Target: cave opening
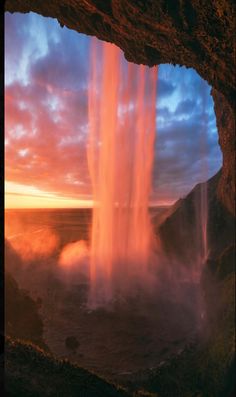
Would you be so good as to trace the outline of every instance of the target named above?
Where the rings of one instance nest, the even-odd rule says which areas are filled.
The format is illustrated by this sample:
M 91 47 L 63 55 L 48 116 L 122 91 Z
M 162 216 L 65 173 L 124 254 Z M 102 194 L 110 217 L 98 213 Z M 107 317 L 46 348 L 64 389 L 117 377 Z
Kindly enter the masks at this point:
M 204 319 L 204 311 L 193 313 L 199 303 L 199 290 L 189 292 L 194 285 L 189 283 L 188 276 L 194 277 L 199 268 L 190 268 L 194 261 L 193 248 L 197 251 L 202 243 L 202 224 L 198 204 L 204 194 L 203 185 L 219 171 L 222 161 L 210 88 L 193 70 L 169 65 L 159 65 L 157 109 L 157 132 L 150 211 L 152 223 L 160 244 L 158 254 L 167 269 L 161 274 L 162 294 L 155 300 L 136 295 L 123 306 L 119 302 L 114 310 L 88 310 L 85 303 L 88 286 L 86 278 L 86 261 L 89 255 L 89 229 L 88 224 L 91 220 L 89 210 L 92 201 L 86 154 L 87 130 L 87 108 L 88 64 L 86 60 L 89 38 L 64 29 L 57 33 L 56 21 L 44 21 L 34 14 L 17 16 L 18 20 L 8 15 L 9 63 L 6 68 L 9 72 L 6 77 L 6 112 L 7 119 L 6 142 L 6 173 L 9 186 L 9 203 L 17 202 L 16 207 L 34 208 L 50 208 L 54 211 L 18 211 L 20 215 L 13 211 L 6 219 L 7 238 L 11 246 L 7 271 L 12 272 L 21 287 L 29 290 L 32 297 L 42 299 L 41 313 L 45 322 L 44 338 L 52 351 L 61 357 L 70 357 L 85 367 L 116 381 L 125 376 L 159 365 L 173 354 L 180 354 L 197 336 L 196 329 L 200 318 Z M 68 338 L 72 332 L 80 341 L 72 355 L 61 342 L 62 338 Z M 88 341 L 89 329 L 98 323 L 96 336 L 90 346 Z M 114 356 L 119 357 L 123 348 L 127 350 L 110 372 Z M 191 218 L 194 227 L 188 229 L 186 218 Z M 15 256 L 14 261 L 21 263 L 22 269 L 12 263 L 13 251 Z M 74 206 L 82 208 L 81 212 L 73 213 Z M 211 255 L 219 248 L 212 244 Z M 68 207 L 64 213 L 54 210 Z M 196 221 L 199 221 L 200 229 L 196 231 Z M 15 45 L 9 44 L 13 35 Z M 218 174 L 213 180 L 213 185 L 219 178 Z M 153 318 L 153 312 L 158 313 L 158 318 Z M 184 223 L 184 233 L 179 231 Z M 178 219 L 173 221 L 173 212 Z M 64 42 L 62 36 L 65 32 L 66 38 Z M 39 28 L 40 35 L 34 33 Z M 211 187 L 206 190 L 211 195 Z M 13 220 L 13 212 L 18 219 Z M 167 255 L 163 259 L 163 249 Z

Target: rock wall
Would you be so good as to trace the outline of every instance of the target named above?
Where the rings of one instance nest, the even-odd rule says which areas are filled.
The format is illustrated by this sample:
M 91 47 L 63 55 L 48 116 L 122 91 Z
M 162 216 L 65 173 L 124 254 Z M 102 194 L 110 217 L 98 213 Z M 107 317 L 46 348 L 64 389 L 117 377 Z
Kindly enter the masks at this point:
M 48 1 L 40 0 L 5 0 L 5 10 L 12 12 L 27 12 L 32 11 L 47 17 L 56 17 L 61 25 L 89 35 L 94 35 L 103 40 L 113 42 L 123 50 L 127 60 L 140 64 L 141 63 L 151 66 L 155 64 L 168 63 L 184 65 L 193 68 L 215 89 L 213 93 L 218 127 L 220 135 L 220 144 L 223 152 L 224 160 L 222 179 L 220 183 L 219 195 L 228 209 L 233 213 L 232 187 L 234 179 L 234 167 L 232 156 L 234 149 L 234 144 L 232 140 L 234 122 L 232 118 L 232 109 L 234 109 L 235 91 L 235 79 L 234 75 L 235 67 L 234 45 L 235 13 L 235 3 L 231 0 L 172 0 L 52 0 Z M 216 90 L 222 94 L 218 96 Z
M 171 213 L 164 221 L 161 225 L 156 227 L 156 233 L 159 237 L 164 251 L 168 258 L 174 261 L 175 260 L 187 266 L 195 266 L 201 247 L 202 236 L 201 223 L 201 208 L 200 204 L 201 200 L 201 184 L 197 184 L 192 190 L 184 199 L 181 199 L 176 202 Z M 219 180 L 222 180 L 222 171 L 220 171 L 207 182 L 208 212 L 208 222 L 207 226 L 208 244 L 208 255 L 211 260 L 217 260 L 227 248 L 232 247 L 234 243 L 235 227 L 234 216 L 223 206 L 216 193 Z M 229 259 L 229 266 L 233 265 L 233 261 Z M 153 221 L 155 226 L 155 218 Z
M 233 109 L 229 106 L 225 100 L 224 96 L 220 93 L 213 89 L 212 94 L 214 101 L 214 105 L 219 136 L 219 143 L 223 153 L 223 162 L 222 175 L 218 187 L 218 196 L 224 204 L 229 211 L 233 214 L 235 214 L 235 114 Z

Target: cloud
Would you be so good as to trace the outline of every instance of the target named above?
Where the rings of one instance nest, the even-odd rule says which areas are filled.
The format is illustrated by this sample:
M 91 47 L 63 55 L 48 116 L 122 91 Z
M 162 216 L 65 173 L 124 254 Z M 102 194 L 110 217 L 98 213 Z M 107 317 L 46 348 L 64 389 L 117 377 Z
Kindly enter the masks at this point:
M 157 85 L 158 95 L 160 95 L 162 97 L 166 97 L 171 95 L 174 91 L 176 87 L 174 84 L 163 79 L 159 78 L 158 81 L 158 87 Z
M 191 115 L 193 112 L 195 108 L 196 104 L 193 100 L 187 99 L 178 103 L 177 107 L 175 111 L 175 115 L 179 115 L 184 114 Z
M 33 184 L 36 180 L 39 188 L 70 194 L 76 196 L 80 193 L 85 193 L 82 183 L 78 192 L 76 194 L 77 181 L 88 182 L 87 174 L 86 141 L 81 127 L 88 121 L 85 112 L 85 106 L 77 105 L 80 101 L 80 96 L 78 93 L 67 95 L 65 101 L 63 95 L 57 99 L 59 103 L 54 111 L 51 110 L 48 104 L 52 97 L 48 93 L 46 88 L 37 90 L 37 85 L 33 84 L 26 88 L 17 83 L 6 87 L 5 109 L 6 107 L 6 135 L 8 142 L 5 150 L 6 158 L 6 178 L 12 181 L 16 181 L 20 183 Z M 74 175 L 74 183 L 65 176 L 70 173 Z M 21 109 L 21 105 L 22 97 L 24 101 L 25 108 Z M 15 164 L 14 168 L 11 164 Z
M 158 137 L 156 141 L 154 171 L 154 180 L 153 184 L 157 197 L 161 197 L 170 195 L 176 199 L 185 195 L 191 190 L 194 185 L 209 178 L 217 172 L 221 164 L 221 154 L 216 137 L 216 133 L 206 117 L 206 123 L 201 112 L 199 114 L 199 109 L 192 103 L 185 101 L 179 102 L 176 111 L 171 112 L 164 107 L 160 113 L 160 118 L 167 115 L 169 121 L 161 125 L 158 130 Z M 178 118 L 184 115 L 188 117 Z
M 42 18 L 32 14 L 25 17 L 19 14 L 13 15 L 6 13 L 6 22 L 8 37 L 6 44 L 6 55 L 8 79 L 6 79 L 5 97 L 6 127 L 6 179 L 25 184 L 35 184 L 42 189 L 60 193 L 65 195 L 70 194 L 74 197 L 86 194 L 88 190 L 85 185 L 89 181 L 87 168 L 85 127 L 88 123 L 87 116 L 87 106 L 86 67 L 84 60 L 86 46 L 81 46 L 74 38 L 71 43 L 70 37 L 73 32 L 66 30 L 62 35 L 62 30 L 55 21 Z M 13 73 L 17 68 L 14 57 L 15 49 L 19 60 L 25 57 L 25 81 L 20 73 Z M 39 35 L 44 44 L 32 40 Z M 74 177 L 68 178 L 68 174 Z
M 86 147 L 88 130 L 88 95 L 90 38 L 68 29 L 60 27 L 57 21 L 34 14 L 5 14 L 6 39 L 5 48 L 6 55 L 5 104 L 6 122 L 5 177 L 11 181 L 35 186 L 45 191 L 73 197 L 88 197 L 91 193 L 90 178 L 88 172 Z M 155 165 L 153 175 L 154 196 L 176 199 L 187 192 L 205 176 L 201 174 L 201 161 L 208 159 L 208 176 L 213 175 L 221 166 L 221 153 L 217 143 L 218 139 L 212 100 L 210 96 L 210 88 L 197 74 L 194 70 L 166 65 L 161 65 L 158 71 L 157 98 L 157 137 L 155 149 Z M 203 129 L 207 130 L 206 148 L 202 148 Z M 206 118 L 207 124 L 203 124 Z
M 87 87 L 88 69 L 88 64 L 89 56 L 88 58 L 89 41 L 87 38 L 87 46 L 86 51 L 83 51 L 78 44 L 75 40 L 74 35 L 68 34 L 69 30 L 62 36 L 58 34 L 58 41 L 49 41 L 48 46 L 49 44 L 48 52 L 42 57 L 32 62 L 30 70 L 30 79 L 38 83 L 45 84 L 59 90 L 76 91 L 83 87 Z

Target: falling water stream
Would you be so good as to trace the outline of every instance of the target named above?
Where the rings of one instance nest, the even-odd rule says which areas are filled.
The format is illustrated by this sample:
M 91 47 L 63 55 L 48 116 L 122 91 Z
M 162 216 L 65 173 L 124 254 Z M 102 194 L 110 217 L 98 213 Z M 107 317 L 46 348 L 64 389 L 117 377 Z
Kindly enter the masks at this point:
M 147 276 L 151 250 L 152 234 L 148 210 L 151 185 L 156 125 L 156 99 L 157 67 L 150 68 L 129 63 L 124 63 L 122 51 L 113 44 L 100 43 L 94 38 L 91 48 L 91 71 L 89 91 L 89 117 L 90 129 L 88 147 L 88 161 L 93 191 L 94 206 L 93 215 L 90 260 L 90 303 L 94 306 L 108 302 L 129 289 L 131 281 L 143 282 Z
M 208 178 L 208 163 L 207 158 L 208 154 L 207 141 L 208 117 L 207 116 L 207 92 L 203 82 L 201 82 L 202 110 L 202 128 L 200 132 L 200 147 L 202 160 L 201 163 L 201 174 L 205 182 L 201 184 L 200 200 L 200 204 L 201 208 L 200 211 L 202 244 L 201 257 L 202 265 L 206 262 L 208 255 L 209 251 L 208 242 L 208 235 L 207 231 L 208 223 L 208 186 L 207 182 Z

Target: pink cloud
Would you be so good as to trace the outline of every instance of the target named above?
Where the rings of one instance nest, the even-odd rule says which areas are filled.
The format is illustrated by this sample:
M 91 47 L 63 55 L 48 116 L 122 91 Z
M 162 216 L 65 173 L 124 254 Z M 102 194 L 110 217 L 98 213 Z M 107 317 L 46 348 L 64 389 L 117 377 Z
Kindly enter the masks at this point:
M 6 179 L 20 183 L 30 184 L 36 183 L 39 188 L 45 189 L 67 195 L 78 196 L 89 191 L 86 152 L 86 134 L 81 126 L 86 125 L 86 106 L 80 106 L 81 98 L 80 93 L 67 90 L 61 92 L 57 89 L 52 88 L 51 93 L 48 92 L 48 86 L 41 83 L 39 87 L 33 80 L 30 86 L 25 87 L 16 82 L 6 88 L 5 104 L 6 118 L 6 132 L 5 136 L 8 142 L 5 153 L 6 165 Z M 50 101 L 56 102 L 55 109 L 50 108 Z M 68 174 L 73 175 L 73 178 L 68 178 Z
M 88 73 L 89 65 L 89 38 L 65 28 L 61 29 L 56 21 L 33 14 L 6 14 L 5 33 L 6 74 L 5 105 L 5 135 L 6 143 L 5 166 L 5 176 L 7 180 L 36 186 L 41 189 L 67 196 L 80 197 L 86 196 L 91 193 L 88 171 L 86 150 Z M 201 102 L 201 96 L 199 92 L 199 76 L 193 71 L 162 65 L 159 69 L 158 92 L 158 118 L 155 168 L 153 174 L 153 184 L 154 190 L 152 197 L 163 199 L 176 198 L 188 191 L 202 178 L 198 166 L 200 157 L 197 138 L 201 127 L 201 114 L 196 104 Z M 217 171 L 221 163 L 221 155 L 217 142 L 217 130 L 214 124 L 208 137 L 211 154 L 211 176 Z M 191 119 L 182 118 L 186 109 L 192 112 Z M 214 120 L 214 113 L 211 99 L 210 112 Z M 183 92 L 188 94 L 183 100 Z M 183 90 L 187 83 L 188 90 Z M 165 79 L 166 70 L 169 77 Z M 175 114 L 175 107 L 179 114 Z

